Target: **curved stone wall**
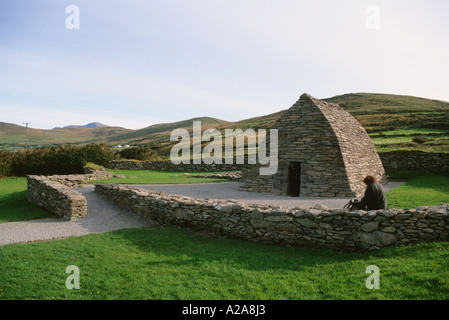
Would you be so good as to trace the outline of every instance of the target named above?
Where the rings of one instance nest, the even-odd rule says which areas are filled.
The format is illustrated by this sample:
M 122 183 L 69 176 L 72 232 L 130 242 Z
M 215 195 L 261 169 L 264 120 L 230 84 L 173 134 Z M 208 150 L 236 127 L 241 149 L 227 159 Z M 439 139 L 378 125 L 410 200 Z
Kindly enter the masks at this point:
M 87 201 L 85 197 L 75 190 L 67 186 L 56 181 L 52 181 L 44 176 L 27 176 L 27 200 L 52 213 L 58 217 L 70 220 L 83 217 L 87 214 Z
M 103 169 L 95 169 L 87 168 L 85 170 L 86 174 L 61 175 L 43 176 L 31 175 L 27 176 L 27 200 L 39 206 L 61 218 L 69 219 L 70 220 L 83 217 L 87 214 L 87 201 L 84 196 L 72 188 L 82 186 L 83 182 L 88 181 L 108 179 L 114 177 L 114 173 L 108 172 Z
M 193 198 L 113 184 L 100 184 L 95 186 L 95 191 L 127 210 L 149 219 L 173 225 L 187 226 L 204 230 L 218 236 L 226 236 L 264 243 L 271 243 L 295 246 L 305 246 L 352 251 L 360 251 L 375 250 L 390 246 L 398 246 L 421 242 L 448 240 L 449 228 L 449 208 L 447 204 L 433 207 L 420 207 L 413 209 L 368 211 L 330 210 L 321 204 L 313 208 L 282 208 L 263 205 L 250 205 L 231 200 L 223 201 Z

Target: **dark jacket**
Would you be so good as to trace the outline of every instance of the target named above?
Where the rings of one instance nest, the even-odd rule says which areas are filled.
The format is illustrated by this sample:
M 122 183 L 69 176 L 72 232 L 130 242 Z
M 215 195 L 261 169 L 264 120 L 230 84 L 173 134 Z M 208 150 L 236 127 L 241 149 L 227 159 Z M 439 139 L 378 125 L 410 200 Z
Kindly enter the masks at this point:
M 367 186 L 365 192 L 364 196 L 361 200 L 362 207 L 366 207 L 367 210 L 387 209 L 387 203 L 383 186 L 377 182 L 373 182 Z

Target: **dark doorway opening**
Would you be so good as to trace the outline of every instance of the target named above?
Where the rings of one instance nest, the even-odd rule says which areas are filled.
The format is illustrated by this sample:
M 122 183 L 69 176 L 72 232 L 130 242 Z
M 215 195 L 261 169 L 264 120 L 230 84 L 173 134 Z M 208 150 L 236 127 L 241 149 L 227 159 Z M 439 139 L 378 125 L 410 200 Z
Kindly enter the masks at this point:
M 288 194 L 289 196 L 298 197 L 300 194 L 300 189 L 301 163 L 299 162 L 290 162 L 289 166 L 288 185 Z

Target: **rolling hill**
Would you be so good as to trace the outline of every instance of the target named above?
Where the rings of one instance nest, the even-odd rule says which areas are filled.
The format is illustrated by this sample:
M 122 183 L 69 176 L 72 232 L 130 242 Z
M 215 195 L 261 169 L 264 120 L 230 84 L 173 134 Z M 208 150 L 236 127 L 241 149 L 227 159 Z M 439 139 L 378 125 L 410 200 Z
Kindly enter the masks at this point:
M 156 124 L 142 129 L 132 130 L 119 127 L 101 127 L 92 129 L 83 127 L 55 129 L 51 130 L 29 129 L 29 145 L 52 145 L 72 143 L 106 142 L 112 146 L 116 144 L 143 145 L 150 146 L 161 155 L 167 154 L 174 143 L 169 140 L 171 131 L 177 128 L 185 128 L 190 132 L 193 120 L 201 120 L 203 130 L 215 128 L 222 132 L 226 129 L 234 129 L 239 128 L 243 130 L 250 128 L 254 129 L 269 128 L 281 116 L 283 109 L 275 113 L 234 122 L 231 122 L 209 117 L 200 117 L 177 122 Z M 330 102 L 337 103 L 354 116 L 369 133 L 377 133 L 396 129 L 419 128 L 429 128 L 446 130 L 449 126 L 449 102 L 409 96 L 385 94 L 363 93 L 350 93 L 328 98 L 323 100 Z M 12 145 L 24 145 L 25 137 L 25 128 L 14 124 L 0 123 L 0 148 L 6 148 Z
M 337 103 L 356 118 L 368 132 L 372 132 L 398 129 L 413 128 L 426 128 L 445 129 L 449 128 L 449 102 L 442 101 L 409 96 L 385 94 L 361 93 L 355 93 L 353 94 L 346 94 L 326 99 L 322 99 L 329 102 Z

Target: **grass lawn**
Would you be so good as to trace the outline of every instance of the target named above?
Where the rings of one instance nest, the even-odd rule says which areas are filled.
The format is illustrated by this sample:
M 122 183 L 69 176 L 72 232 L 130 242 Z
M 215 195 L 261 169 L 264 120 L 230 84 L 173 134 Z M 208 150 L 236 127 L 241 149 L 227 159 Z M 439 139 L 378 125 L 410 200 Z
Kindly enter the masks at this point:
M 439 205 L 443 203 L 449 203 L 449 174 L 425 174 L 414 176 L 409 175 L 409 178 L 407 183 L 392 190 L 386 194 L 389 208 L 417 208 L 415 207 L 426 205 L 426 206 Z
M 204 172 L 190 173 L 184 174 L 187 172 L 169 172 L 146 170 L 120 170 L 106 169 L 107 171 L 126 176 L 126 178 L 113 178 L 108 180 L 92 181 L 85 183 L 92 183 L 96 184 L 103 183 L 132 184 L 188 184 L 212 182 L 219 182 L 228 181 L 227 179 L 213 178 L 197 178 L 191 177 L 191 175 L 200 174 L 204 174 L 219 173 L 217 172 Z
M 126 229 L 105 233 L 45 242 L 5 245 L 0 248 L 0 299 L 68 299 L 72 300 L 107 299 L 183 299 L 257 300 L 342 299 L 374 299 L 449 300 L 449 242 L 443 242 L 384 249 L 378 252 L 358 253 L 337 252 L 323 249 L 303 248 L 288 248 L 230 239 L 211 239 L 185 229 L 159 227 L 154 228 Z M 414 207 L 418 205 L 431 205 L 449 201 L 449 175 L 431 175 L 415 176 L 409 175 L 410 179 L 406 185 L 390 191 L 387 195 L 390 207 Z M 29 214 L 37 214 L 34 218 L 47 216 L 46 212 L 25 201 L 26 178 L 10 178 L 0 180 L 0 222 L 29 219 Z M 114 170 L 115 173 L 138 177 L 117 180 L 127 183 L 141 179 L 141 183 L 187 183 L 201 180 L 178 173 L 163 173 Z M 80 273 L 80 289 L 68 290 L 65 285 L 67 277 L 66 268 L 72 265 L 78 266 Z M 366 289 L 367 267 L 376 265 L 380 271 L 380 289 Z
M 201 299 L 271 299 L 275 300 L 312 299 L 449 299 L 449 243 L 444 242 L 386 249 L 378 252 L 364 253 L 343 253 L 320 249 L 302 248 L 286 248 L 228 239 L 210 239 L 187 230 L 163 227 L 157 228 L 127 229 L 48 242 L 9 245 L 0 247 L 0 299 Z M 67 277 L 66 268 L 72 264 L 79 268 L 80 289 L 68 290 L 65 285 Z M 372 264 L 379 268 L 380 289 L 367 289 L 366 282 L 370 274 L 366 274 L 366 268 Z
M 46 218 L 50 216 L 48 212 L 29 202 L 26 199 L 27 179 L 24 177 L 13 177 L 11 178 L 0 179 L 0 223 L 18 221 Z

